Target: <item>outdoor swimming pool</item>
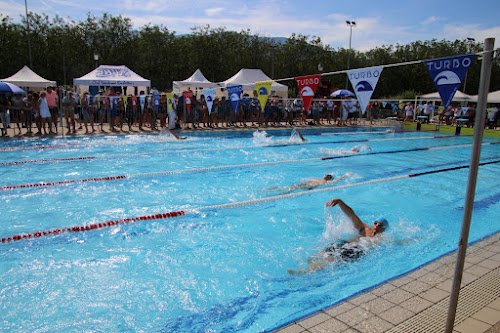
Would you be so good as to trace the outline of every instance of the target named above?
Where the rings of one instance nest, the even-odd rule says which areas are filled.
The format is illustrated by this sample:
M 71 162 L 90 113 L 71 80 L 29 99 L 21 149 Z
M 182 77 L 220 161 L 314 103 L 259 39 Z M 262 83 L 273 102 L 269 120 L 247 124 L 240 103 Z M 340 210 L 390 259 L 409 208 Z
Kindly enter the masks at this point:
M 0 331 L 66 332 L 71 331 L 133 332 L 255 332 L 272 330 L 422 265 L 456 248 L 461 225 L 468 169 L 456 169 L 409 178 L 397 178 L 406 175 L 469 165 L 472 137 L 446 136 L 437 132 L 388 133 L 386 129 L 357 131 L 303 130 L 308 142 L 301 143 L 287 130 L 260 132 L 192 133 L 183 141 L 174 141 L 168 136 L 148 135 L 63 139 L 44 139 L 4 142 L 0 146 L 0 238 L 37 232 L 185 210 L 185 215 L 164 219 L 142 220 L 84 232 L 68 232 L 0 244 Z M 306 265 L 307 258 L 334 241 L 354 234 L 353 229 L 338 207 L 325 209 L 325 202 L 336 197 L 343 198 L 367 224 L 383 214 L 392 225 L 380 242 L 364 244 L 369 252 L 357 261 L 334 266 L 312 274 L 290 276 L 287 269 Z M 475 241 L 499 231 L 500 196 L 499 163 L 480 166 L 470 240 Z M 296 184 L 311 178 L 321 178 L 327 173 L 351 175 L 333 187 L 324 186 L 312 191 L 298 191 L 284 197 L 267 187 Z M 500 159 L 500 144 L 482 146 L 481 162 L 493 162 Z M 356 145 L 365 149 L 357 155 L 341 153 Z M 53 182 L 83 179 L 88 181 L 57 185 Z M 25 188 L 6 188 L 26 184 L 45 185 Z M 494 142 L 495 138 L 484 137 L 484 142 Z M 122 175 L 127 178 L 102 179 Z

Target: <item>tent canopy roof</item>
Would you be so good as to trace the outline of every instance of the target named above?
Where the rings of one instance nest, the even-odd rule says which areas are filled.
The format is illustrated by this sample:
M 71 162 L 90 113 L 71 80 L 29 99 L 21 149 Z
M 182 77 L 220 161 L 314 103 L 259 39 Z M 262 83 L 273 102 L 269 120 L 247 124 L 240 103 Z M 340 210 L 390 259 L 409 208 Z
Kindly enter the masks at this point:
M 184 88 L 212 88 L 219 87 L 219 84 L 211 82 L 205 78 L 200 69 L 197 69 L 190 77 L 182 81 L 173 81 L 173 91 L 176 93 L 180 92 Z
M 472 96 L 464 93 L 458 90 L 457 90 L 453 98 L 453 101 L 470 101 L 472 100 Z M 441 98 L 438 91 L 433 93 L 431 93 L 420 96 L 421 99 L 434 100 L 441 100 Z
M 500 103 L 500 90 L 492 92 L 490 92 L 487 96 L 487 103 Z M 475 95 L 471 97 L 472 101 L 477 102 L 478 100 L 478 95 Z
M 261 69 L 242 69 L 232 77 L 220 83 L 225 87 L 237 85 L 242 85 L 244 90 L 255 90 L 255 82 L 264 81 L 271 81 L 272 79 L 265 74 Z M 272 90 L 282 92 L 288 92 L 288 86 L 274 82 L 272 84 Z
M 118 66 L 114 65 L 102 65 L 89 73 L 79 78 L 74 79 L 74 85 L 99 86 L 130 86 L 151 87 L 151 81 L 143 78 L 131 70 L 127 66 L 121 65 Z
M 7 78 L 0 80 L 10 83 L 14 84 L 21 87 L 41 87 L 56 86 L 56 82 L 54 81 L 47 80 L 42 77 L 36 73 L 27 66 L 25 65 L 23 68 L 13 75 Z

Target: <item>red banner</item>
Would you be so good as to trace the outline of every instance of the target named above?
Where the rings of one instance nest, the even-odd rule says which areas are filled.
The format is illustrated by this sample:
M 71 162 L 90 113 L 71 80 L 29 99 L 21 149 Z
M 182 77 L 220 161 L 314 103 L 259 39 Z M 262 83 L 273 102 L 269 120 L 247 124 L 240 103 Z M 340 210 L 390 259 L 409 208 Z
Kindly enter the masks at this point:
M 191 101 L 193 97 L 193 93 L 190 89 L 189 91 L 185 91 L 183 92 L 183 96 L 187 112 L 188 115 L 190 113 Z
M 316 75 L 311 75 L 299 77 L 295 78 L 303 101 L 304 107 L 308 113 L 309 112 L 312 100 L 313 99 L 318 86 L 321 80 L 321 74 L 314 74 Z

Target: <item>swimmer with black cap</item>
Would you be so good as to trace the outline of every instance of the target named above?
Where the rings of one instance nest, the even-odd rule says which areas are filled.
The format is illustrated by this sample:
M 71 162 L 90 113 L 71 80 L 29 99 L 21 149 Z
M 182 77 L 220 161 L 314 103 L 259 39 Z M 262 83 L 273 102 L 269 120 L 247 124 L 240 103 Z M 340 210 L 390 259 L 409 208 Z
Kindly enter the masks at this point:
M 313 179 L 307 181 L 303 183 L 296 184 L 285 186 L 274 186 L 266 188 L 265 191 L 280 191 L 284 194 L 290 193 L 299 190 L 311 190 L 316 188 L 322 185 L 333 185 L 344 179 L 346 177 L 350 175 L 350 173 L 348 173 L 335 180 L 333 174 L 326 174 L 323 178 Z
M 314 272 L 323 269 L 332 262 L 339 259 L 346 261 L 351 261 L 359 258 L 364 254 L 365 250 L 359 246 L 358 238 L 335 243 L 330 245 L 322 251 L 311 258 L 307 268 L 296 270 L 288 269 L 288 273 L 293 275 L 298 274 L 304 274 L 310 272 Z M 344 213 L 346 215 L 350 218 L 354 226 L 358 231 L 360 237 L 374 237 L 384 232 L 389 228 L 389 224 L 386 218 L 381 217 L 374 221 L 373 225 L 371 227 L 362 221 L 353 210 L 351 207 L 346 204 L 340 199 L 336 198 L 327 202 L 326 205 L 332 207 L 338 205 Z

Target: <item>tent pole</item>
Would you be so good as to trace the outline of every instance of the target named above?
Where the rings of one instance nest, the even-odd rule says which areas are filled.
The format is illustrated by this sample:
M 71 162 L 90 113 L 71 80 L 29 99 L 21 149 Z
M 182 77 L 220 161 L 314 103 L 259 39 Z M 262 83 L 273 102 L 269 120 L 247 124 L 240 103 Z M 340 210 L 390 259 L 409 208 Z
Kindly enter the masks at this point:
M 451 293 L 445 332 L 452 333 L 454 324 L 464 265 L 470 227 L 474 201 L 478 170 L 485 119 L 487 96 L 489 89 L 491 73 L 493 52 L 494 42 L 494 38 L 487 38 L 484 43 L 484 51 L 481 70 L 480 82 L 474 129 L 474 136 L 466 195 L 463 216 L 461 233 L 458 245 L 457 258 L 453 283 Z

